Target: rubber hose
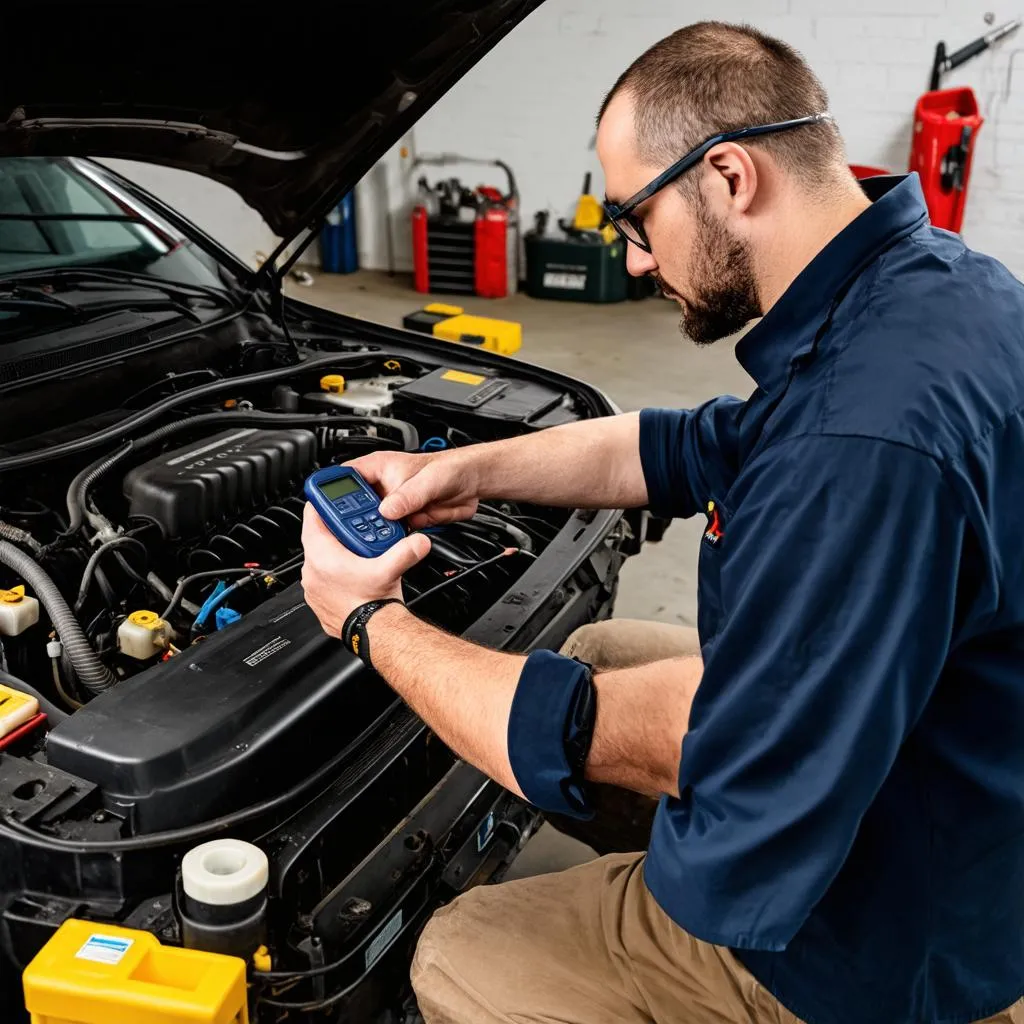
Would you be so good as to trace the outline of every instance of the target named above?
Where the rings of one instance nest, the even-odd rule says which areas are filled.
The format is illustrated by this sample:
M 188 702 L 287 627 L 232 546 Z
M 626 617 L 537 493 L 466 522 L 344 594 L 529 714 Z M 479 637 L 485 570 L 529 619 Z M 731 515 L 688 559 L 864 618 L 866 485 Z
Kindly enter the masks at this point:
M 514 539 L 522 551 L 533 552 L 534 548 L 532 539 L 526 532 L 516 525 L 500 518 L 481 513 L 477 513 L 470 522 L 477 522 L 502 531 Z
M 38 556 L 43 550 L 42 545 L 28 532 L 0 520 L 0 539 L 8 541 L 28 547 Z
M 15 571 L 27 581 L 50 616 L 78 679 L 91 693 L 98 694 L 112 687 L 118 680 L 101 661 L 86 637 L 80 624 L 52 579 L 36 561 L 9 542 L 0 541 L 0 562 Z
M 474 566 L 479 563 L 480 559 L 472 554 L 466 554 L 460 551 L 441 537 L 435 534 L 430 534 L 431 550 L 438 555 L 459 566 L 464 567 Z
M 38 701 L 40 710 L 46 714 L 51 723 L 58 724 L 70 717 L 69 713 L 60 708 L 29 684 L 16 677 L 4 672 L 0 672 L 0 684 L 33 697 Z
M 187 429 L 222 423 L 244 426 L 375 426 L 390 429 L 400 434 L 407 451 L 415 451 L 419 446 L 418 433 L 412 425 L 399 420 L 384 417 L 360 416 L 339 416 L 330 414 L 254 412 L 232 412 L 202 414 L 167 424 L 138 439 L 129 442 L 116 452 L 86 467 L 76 475 L 68 489 L 67 498 L 69 526 L 64 536 L 69 538 L 81 527 L 89 491 L 98 480 L 132 453 Z
M 130 544 L 142 551 L 144 557 L 148 556 L 145 546 L 137 538 L 125 535 L 121 535 L 103 543 L 93 551 L 83 573 L 74 609 L 76 616 L 81 610 L 84 604 L 94 576 L 97 572 L 97 567 L 104 554 L 117 548 Z
M 85 504 L 89 490 L 94 482 L 102 476 L 132 450 L 133 444 L 129 442 L 115 453 L 87 466 L 74 477 L 69 486 L 66 498 L 69 521 L 65 536 L 71 536 L 81 528 L 84 517 Z
M 183 391 L 157 402 L 145 409 L 90 435 L 41 449 L 0 457 L 0 473 L 29 466 L 34 468 L 45 462 L 86 451 L 108 442 L 123 439 L 130 431 L 158 418 L 163 414 L 186 403 L 194 402 L 226 390 L 242 390 L 248 387 L 270 383 L 285 377 L 329 369 L 345 369 L 349 371 L 381 367 L 386 357 L 381 355 L 335 353 L 309 359 L 303 363 L 220 380 Z M 205 327 L 215 326 L 212 322 Z

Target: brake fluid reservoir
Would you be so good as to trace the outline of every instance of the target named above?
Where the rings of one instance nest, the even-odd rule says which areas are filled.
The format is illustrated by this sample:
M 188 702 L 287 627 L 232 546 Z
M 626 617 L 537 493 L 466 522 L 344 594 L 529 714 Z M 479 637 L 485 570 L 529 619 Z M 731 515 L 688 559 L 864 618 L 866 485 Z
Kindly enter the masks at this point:
M 118 648 L 122 654 L 141 661 L 148 660 L 167 648 L 173 635 L 171 627 L 154 612 L 146 610 L 132 612 L 119 626 L 117 632 Z
M 38 622 L 39 618 L 39 603 L 37 599 L 26 595 L 24 585 L 19 585 L 9 590 L 0 590 L 0 635 L 14 637 Z

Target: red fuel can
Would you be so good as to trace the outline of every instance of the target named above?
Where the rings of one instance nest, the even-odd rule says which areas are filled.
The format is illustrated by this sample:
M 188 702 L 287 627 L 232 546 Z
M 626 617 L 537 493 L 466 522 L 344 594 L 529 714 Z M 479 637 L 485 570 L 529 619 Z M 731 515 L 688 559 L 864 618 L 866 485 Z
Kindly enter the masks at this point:
M 918 101 L 915 111 L 910 170 L 919 174 L 931 221 L 935 226 L 956 232 L 961 231 L 975 142 L 983 122 L 974 92 L 970 87 L 926 92 Z

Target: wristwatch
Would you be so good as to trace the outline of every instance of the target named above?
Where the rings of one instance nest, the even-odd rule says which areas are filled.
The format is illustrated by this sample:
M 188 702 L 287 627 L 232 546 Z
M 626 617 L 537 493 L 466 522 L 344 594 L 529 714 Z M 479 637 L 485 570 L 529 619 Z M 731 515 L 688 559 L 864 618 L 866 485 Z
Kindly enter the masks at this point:
M 370 645 L 366 627 L 372 616 L 383 607 L 393 604 L 405 604 L 397 598 L 392 598 L 367 602 L 353 610 L 347 618 L 341 632 L 341 639 L 345 646 L 362 661 L 365 666 L 372 669 L 373 667 L 370 655 Z

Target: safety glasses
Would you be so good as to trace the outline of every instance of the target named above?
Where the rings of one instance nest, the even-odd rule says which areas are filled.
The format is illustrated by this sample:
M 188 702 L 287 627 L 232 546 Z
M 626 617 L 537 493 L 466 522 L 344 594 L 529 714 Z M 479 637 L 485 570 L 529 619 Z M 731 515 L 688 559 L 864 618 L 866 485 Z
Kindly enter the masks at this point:
M 610 222 L 623 239 L 648 253 L 652 251 L 641 220 L 633 211 L 658 192 L 679 178 L 691 168 L 700 162 L 713 147 L 726 142 L 737 142 L 831 120 L 830 113 L 820 113 L 801 118 L 729 131 L 717 134 L 709 138 L 669 167 L 646 186 L 621 205 L 606 201 L 603 205 Z

